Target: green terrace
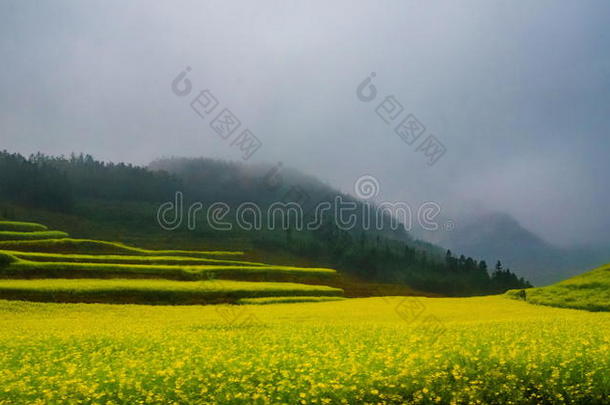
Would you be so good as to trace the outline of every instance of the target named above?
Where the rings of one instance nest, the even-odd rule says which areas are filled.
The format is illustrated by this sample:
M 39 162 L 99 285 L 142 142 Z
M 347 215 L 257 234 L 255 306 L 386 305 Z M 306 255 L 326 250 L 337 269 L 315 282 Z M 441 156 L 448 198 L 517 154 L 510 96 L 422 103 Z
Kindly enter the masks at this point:
M 342 290 L 333 287 L 288 283 L 231 281 L 226 280 L 200 281 L 175 281 L 151 279 L 147 280 L 132 280 L 118 279 L 106 280 L 84 279 L 40 279 L 38 280 L 0 280 L 0 298 L 32 301 L 51 302 L 129 303 L 136 304 L 161 304 L 165 305 L 192 304 L 231 303 L 241 298 L 252 297 L 317 296 L 337 296 L 342 294 Z
M 10 251 L 4 251 L 4 253 L 9 254 L 17 258 L 27 260 L 38 262 L 64 262 L 87 263 L 105 263 L 128 264 L 152 264 L 179 265 L 185 266 L 210 264 L 219 265 L 236 265 L 259 266 L 264 266 L 264 263 L 223 259 L 201 258 L 182 256 L 148 256 L 126 255 L 98 255 L 76 254 L 63 254 L 32 252 Z
M 308 268 L 285 266 L 257 265 L 253 266 L 238 263 L 230 265 L 202 265 L 190 266 L 143 264 L 117 264 L 100 262 L 96 263 L 52 262 L 39 262 L 21 259 L 6 253 L 1 253 L 0 262 L 9 263 L 0 269 L 0 277 L 7 278 L 157 278 L 183 280 L 198 280 L 214 278 L 231 279 L 246 279 L 250 276 L 262 276 L 266 280 L 272 279 L 274 275 L 283 276 L 323 276 L 336 274 L 335 270 L 322 268 Z
M 40 240 L 49 239 L 64 238 L 69 236 L 67 233 L 59 231 L 35 231 L 29 232 L 7 231 L 0 231 L 0 241 L 32 240 Z
M 0 231 L 26 232 L 30 232 L 45 231 L 49 229 L 46 226 L 41 224 L 30 222 L 5 221 L 0 221 Z
M 0 299 L 52 302 L 81 302 L 159 304 L 190 304 L 245 303 L 244 299 L 254 299 L 257 304 L 301 302 L 315 302 L 341 298 L 343 289 L 318 284 L 338 274 L 333 269 L 284 266 L 238 260 L 244 252 L 232 251 L 147 250 L 115 242 L 70 238 L 64 232 L 47 230 L 44 225 L 32 223 L 0 221 Z
M 238 251 L 197 251 L 175 250 L 150 250 L 129 246 L 119 242 L 111 242 L 87 239 L 62 238 L 58 239 L 24 240 L 8 240 L 0 241 L 0 250 L 11 250 L 27 252 L 65 253 L 80 254 L 115 254 L 119 255 L 124 254 L 136 255 L 169 256 L 210 257 L 221 257 L 225 256 L 234 257 L 242 256 L 244 252 Z

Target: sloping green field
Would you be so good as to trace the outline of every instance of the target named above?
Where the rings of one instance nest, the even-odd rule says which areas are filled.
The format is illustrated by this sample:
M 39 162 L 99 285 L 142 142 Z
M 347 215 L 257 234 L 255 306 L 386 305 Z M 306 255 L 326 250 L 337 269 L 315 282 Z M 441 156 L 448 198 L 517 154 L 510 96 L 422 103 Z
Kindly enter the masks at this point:
M 0 241 L 17 241 L 21 240 L 30 241 L 35 241 L 47 239 L 64 238 L 69 236 L 67 233 L 59 231 L 31 231 L 26 232 L 10 231 L 0 231 Z
M 214 265 L 237 265 L 264 266 L 264 263 L 225 259 L 201 258 L 194 257 L 153 255 L 148 256 L 128 255 L 104 255 L 82 254 L 64 254 L 14 251 L 5 251 L 3 252 L 21 259 L 38 262 L 64 262 L 87 263 L 112 263 L 119 264 L 182 265 L 186 266 L 193 265 L 203 265 L 207 264 Z
M 342 290 L 330 287 L 289 283 L 255 282 L 244 282 L 224 280 L 190 282 L 186 281 L 151 280 L 128 280 L 122 279 L 102 280 L 80 279 L 39 279 L 35 280 L 0 280 L 0 298 L 48 302 L 86 302 L 109 303 L 170 304 L 206 304 L 222 302 L 235 302 L 238 298 L 253 297 L 299 296 L 334 296 L 342 294 Z
M 231 279 L 240 279 L 240 277 L 257 276 L 264 276 L 269 279 L 275 276 L 324 276 L 336 274 L 335 270 L 322 268 L 306 268 L 282 266 L 259 265 L 255 266 L 234 264 L 230 265 L 204 265 L 192 266 L 170 265 L 123 264 L 103 263 L 37 262 L 19 259 L 0 269 L 0 277 L 9 278 L 115 278 L 119 277 L 130 278 L 157 278 L 181 280 L 198 280 L 214 278 Z
M 211 257 L 238 257 L 244 254 L 240 251 L 195 251 L 173 250 L 150 250 L 129 246 L 119 242 L 112 242 L 84 239 L 63 238 L 59 239 L 29 240 L 16 240 L 0 241 L 0 250 L 10 250 L 28 252 L 62 253 L 77 254 L 106 254 L 110 255 L 114 254 L 168 256 Z
M 559 307 L 581 309 L 591 311 L 610 311 L 610 263 L 588 272 L 550 286 L 523 290 L 512 290 L 506 293 L 512 298 L 523 299 L 532 304 L 547 305 Z
M 0 221 L 0 231 L 28 232 L 43 231 L 49 230 L 46 226 L 41 224 L 30 222 L 5 221 L 4 221 Z

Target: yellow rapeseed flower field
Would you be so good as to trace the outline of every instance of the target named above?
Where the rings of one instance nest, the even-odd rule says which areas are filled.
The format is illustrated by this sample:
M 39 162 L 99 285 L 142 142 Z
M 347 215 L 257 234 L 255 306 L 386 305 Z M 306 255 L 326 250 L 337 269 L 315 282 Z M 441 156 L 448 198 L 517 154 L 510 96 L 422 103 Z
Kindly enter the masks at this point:
M 0 301 L 0 404 L 47 404 L 62 403 L 111 404 L 276 404 L 404 403 L 425 404 L 555 404 L 572 403 L 601 404 L 610 402 L 610 314 L 537 306 L 498 296 L 471 298 L 373 298 L 314 303 L 218 306 L 151 306 L 83 304 L 48 304 Z

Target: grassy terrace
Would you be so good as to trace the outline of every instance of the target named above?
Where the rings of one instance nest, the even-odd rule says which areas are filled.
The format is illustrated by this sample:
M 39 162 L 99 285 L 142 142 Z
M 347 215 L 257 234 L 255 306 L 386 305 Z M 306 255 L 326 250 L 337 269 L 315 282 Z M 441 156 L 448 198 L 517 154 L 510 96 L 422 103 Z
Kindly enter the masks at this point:
M 238 304 L 247 305 L 265 305 L 270 304 L 293 303 L 308 303 L 335 301 L 345 300 L 345 297 L 333 296 L 296 296 L 294 297 L 272 297 L 250 298 L 242 298 L 237 301 Z
M 166 256 L 183 256 L 203 258 L 210 257 L 238 257 L 244 254 L 240 251 L 196 251 L 174 250 L 150 250 L 129 246 L 119 242 L 113 242 L 85 239 L 63 238 L 59 239 L 29 240 L 18 240 L 0 241 L 0 250 L 9 250 L 27 252 L 63 253 L 82 254 L 135 255 Z
M 78 279 L 41 279 L 39 280 L 0 280 L 0 299 L 11 299 L 46 302 L 128 303 L 149 304 L 205 304 L 227 302 L 234 302 L 240 298 L 251 297 L 298 296 L 336 296 L 342 294 L 342 290 L 330 287 L 289 283 L 227 281 L 221 280 L 189 282 L 185 281 L 151 280 L 126 280 L 122 279 L 104 280 Z
M 310 268 L 271 265 L 257 262 L 239 261 L 244 252 L 231 251 L 148 250 L 126 245 L 118 242 L 68 238 L 64 232 L 41 230 L 45 225 L 29 223 L 6 222 L 0 222 L 0 299 L 49 302 L 120 303 L 155 304 L 197 304 L 234 303 L 243 298 L 263 298 L 282 297 L 282 302 L 295 302 L 290 298 L 305 297 L 297 302 L 315 301 L 322 297 L 343 295 L 343 289 L 319 285 L 337 274 L 335 270 L 323 268 Z
M 59 231 L 33 231 L 29 232 L 7 231 L 0 231 L 0 241 L 35 241 L 48 239 L 65 238 L 69 236 L 67 233 Z
M 41 224 L 29 222 L 5 221 L 0 221 L 0 231 L 28 232 L 45 231 L 49 229 L 46 226 Z
M 188 266 L 154 265 L 120 264 L 91 263 L 49 262 L 37 262 L 18 259 L 14 261 L 9 260 L 9 266 L 0 267 L 0 277 L 9 278 L 157 278 L 181 280 L 199 280 L 212 278 L 233 279 L 241 279 L 250 275 L 255 275 L 269 277 L 276 275 L 315 276 L 335 275 L 335 270 L 322 268 L 306 268 L 283 266 L 210 265 Z
M 77 254 L 64 254 L 14 251 L 4 251 L 4 253 L 9 254 L 17 258 L 37 262 L 63 262 L 86 263 L 113 263 L 118 264 L 179 265 L 183 266 L 202 265 L 231 265 L 262 266 L 266 264 L 262 263 L 224 259 L 199 258 L 180 256 L 148 256 L 126 255 L 99 255 Z

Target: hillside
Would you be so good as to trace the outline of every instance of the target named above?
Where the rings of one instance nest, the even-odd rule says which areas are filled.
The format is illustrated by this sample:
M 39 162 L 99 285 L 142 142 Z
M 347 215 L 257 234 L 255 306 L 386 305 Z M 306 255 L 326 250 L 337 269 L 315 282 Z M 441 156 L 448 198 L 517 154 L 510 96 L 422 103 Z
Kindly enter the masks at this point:
M 128 246 L 121 243 L 68 238 L 68 233 L 47 230 L 43 224 L 8 221 L 0 221 L 0 235 L 5 234 L 7 240 L 0 241 L 0 254 L 0 299 L 51 302 L 76 302 L 124 304 L 128 303 L 151 304 L 195 304 L 236 303 L 241 299 L 275 298 L 288 300 L 303 296 L 307 300 L 342 296 L 342 289 L 315 283 L 327 281 L 336 275 L 336 271 L 328 268 L 311 268 L 291 266 L 280 266 L 239 260 L 244 253 L 237 251 L 204 251 L 162 250 L 156 251 Z
M 556 284 L 540 288 L 534 288 L 523 290 L 512 290 L 507 293 L 508 296 L 518 299 L 525 299 L 528 303 L 568 308 L 582 309 L 590 311 L 610 311 L 610 263 L 600 267 Z
M 395 284 L 407 292 L 418 291 L 431 295 L 464 296 L 506 292 L 509 288 L 525 288 L 528 282 L 502 274 L 489 273 L 487 263 L 479 259 L 463 256 L 454 250 L 455 260 L 447 260 L 445 248 L 415 239 L 402 227 L 392 227 L 390 213 L 382 211 L 378 224 L 381 229 L 365 225 L 365 218 L 373 215 L 376 208 L 339 191 L 317 179 L 284 166 L 250 165 L 201 158 L 195 159 L 174 158 L 157 160 L 148 168 L 119 163 L 100 162 L 87 155 L 74 155 L 68 158 L 37 154 L 28 158 L 3 151 L 0 155 L 0 218 L 16 221 L 24 218 L 69 233 L 77 243 L 52 230 L 36 229 L 41 234 L 15 235 L 8 227 L 0 239 L 0 249 L 45 253 L 88 254 L 90 249 L 116 254 L 146 255 L 146 250 L 154 250 L 156 255 L 177 256 L 176 250 L 199 251 L 229 250 L 244 252 L 243 261 L 273 263 L 277 265 L 335 269 L 340 271 L 344 285 L 356 286 L 359 282 L 371 284 Z M 315 229 L 300 228 L 288 220 L 283 226 L 247 229 L 239 224 L 235 211 L 243 202 L 256 203 L 264 213 L 274 202 L 294 202 L 300 205 L 308 219 L 317 204 L 334 202 L 338 197 L 356 206 L 353 227 L 343 228 L 338 225 L 336 215 L 328 214 Z M 176 203 L 177 191 L 185 197 L 175 227 L 168 229 L 159 223 L 159 209 L 164 204 Z M 225 218 L 231 229 L 219 230 L 210 224 L 207 210 L 215 201 L 229 205 L 230 214 Z M 25 238 L 47 238 L 45 243 L 31 243 Z M 137 248 L 108 243 L 101 240 L 117 240 Z M 262 223 L 268 223 L 268 218 L 262 215 Z

